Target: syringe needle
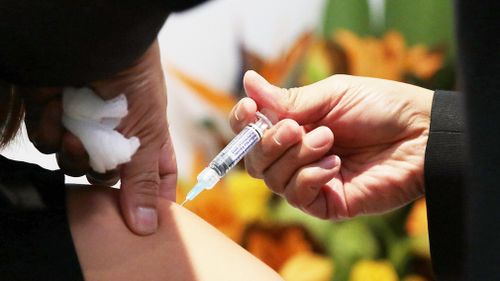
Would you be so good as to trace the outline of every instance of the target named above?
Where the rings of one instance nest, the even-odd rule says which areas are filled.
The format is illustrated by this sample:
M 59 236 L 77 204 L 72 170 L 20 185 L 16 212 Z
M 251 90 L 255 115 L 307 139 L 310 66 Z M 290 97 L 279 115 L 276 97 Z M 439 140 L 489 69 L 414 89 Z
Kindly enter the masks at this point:
M 181 206 L 184 206 L 184 203 L 185 205 L 188 201 L 187 197 L 181 204 Z

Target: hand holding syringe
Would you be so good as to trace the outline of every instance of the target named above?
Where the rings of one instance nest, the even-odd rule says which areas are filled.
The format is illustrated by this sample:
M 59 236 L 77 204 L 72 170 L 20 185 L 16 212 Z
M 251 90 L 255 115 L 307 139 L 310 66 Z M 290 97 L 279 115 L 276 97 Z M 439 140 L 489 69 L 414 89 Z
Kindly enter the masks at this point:
M 265 130 L 266 130 L 273 126 L 269 119 L 258 111 L 256 114 L 258 118 L 256 122 L 248 125 L 223 149 L 197 177 L 197 183 L 187 195 L 186 198 L 182 204 L 183 205 L 187 202 L 192 200 L 205 189 L 212 189 L 218 181 L 246 155 L 261 139 Z

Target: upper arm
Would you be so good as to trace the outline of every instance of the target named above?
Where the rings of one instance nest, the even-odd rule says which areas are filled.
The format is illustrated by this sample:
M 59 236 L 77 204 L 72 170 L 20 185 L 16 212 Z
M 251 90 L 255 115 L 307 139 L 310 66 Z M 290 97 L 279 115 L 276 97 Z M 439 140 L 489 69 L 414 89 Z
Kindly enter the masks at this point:
M 277 274 L 238 245 L 230 240 L 204 221 L 187 210 L 172 202 L 162 199 L 159 205 L 159 228 L 156 234 L 148 236 L 137 236 L 126 227 L 120 214 L 116 189 L 92 188 L 96 190 L 82 189 L 74 189 L 68 193 L 68 205 L 70 226 L 79 260 L 86 280 L 247 280 L 281 280 Z

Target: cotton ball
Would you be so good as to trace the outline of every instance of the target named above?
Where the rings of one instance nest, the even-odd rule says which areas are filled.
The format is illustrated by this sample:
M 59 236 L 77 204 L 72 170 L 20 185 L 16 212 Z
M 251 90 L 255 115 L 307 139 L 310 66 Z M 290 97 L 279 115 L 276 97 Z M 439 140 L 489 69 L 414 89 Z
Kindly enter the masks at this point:
M 121 95 L 113 99 L 106 101 L 95 95 L 91 89 L 87 88 L 66 88 L 63 93 L 63 123 L 66 128 L 79 138 L 86 150 L 89 156 L 89 163 L 93 170 L 100 173 L 115 169 L 118 165 L 129 162 L 134 154 L 140 146 L 140 140 L 136 137 L 126 138 L 120 133 L 114 129 L 119 125 L 121 118 L 128 114 L 126 96 Z
M 105 101 L 99 97 L 89 88 L 65 88 L 63 94 L 63 107 L 64 111 L 69 113 L 72 118 L 87 120 L 88 119 L 94 120 L 100 123 L 108 119 L 120 121 L 122 117 L 126 116 L 128 112 L 127 107 L 127 102 L 126 97 L 122 94 L 112 99 Z M 116 122 L 113 128 L 117 126 Z

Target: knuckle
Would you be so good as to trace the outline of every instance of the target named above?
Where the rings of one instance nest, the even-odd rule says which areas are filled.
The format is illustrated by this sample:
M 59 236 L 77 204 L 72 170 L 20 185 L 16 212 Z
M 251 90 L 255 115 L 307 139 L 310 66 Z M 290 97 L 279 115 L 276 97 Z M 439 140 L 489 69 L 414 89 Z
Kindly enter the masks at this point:
M 316 206 L 312 206 L 315 202 L 313 201 L 310 205 L 303 208 L 304 211 L 309 214 L 320 219 L 325 220 L 335 221 L 337 220 L 333 219 L 331 215 L 329 214 L 327 209 L 325 208 L 319 208 Z
M 158 173 L 152 171 L 146 172 L 141 173 L 130 179 L 126 180 L 127 188 L 132 190 L 132 193 L 143 196 L 152 196 L 156 197 L 159 194 L 160 180 Z
M 275 141 L 272 141 L 272 142 L 265 144 L 262 142 L 258 144 L 258 148 L 257 146 L 255 151 L 260 152 L 261 157 L 266 158 L 271 158 L 276 152 L 277 147 L 279 147 L 279 143 L 278 145 Z
M 282 195 L 284 190 L 284 187 L 277 183 L 276 179 L 272 178 L 273 177 L 265 176 L 264 179 L 265 184 L 275 193 L 279 195 Z
M 289 188 L 287 188 L 287 191 L 285 196 L 288 203 L 294 207 L 299 208 L 300 208 L 302 202 L 301 201 L 296 194 L 294 190 L 292 190 L 288 191 Z
M 312 185 L 315 179 L 315 178 L 311 169 L 303 169 L 303 170 L 299 172 L 296 179 L 296 183 L 298 187 L 306 187 Z
M 295 88 L 283 89 L 283 90 L 287 100 L 285 107 L 286 112 L 293 113 L 298 109 L 300 105 L 300 101 L 302 90 L 298 87 L 293 87 Z
M 262 170 L 255 167 L 257 167 L 258 166 L 253 163 L 255 162 L 250 159 L 250 156 L 249 156 L 245 158 L 245 167 L 247 171 L 248 174 L 252 177 L 261 179 L 262 177 L 263 179 Z
M 253 166 L 249 166 L 248 168 L 247 166 L 247 171 L 250 176 L 254 178 L 260 178 L 258 179 L 262 178 L 262 173 L 254 168 Z

